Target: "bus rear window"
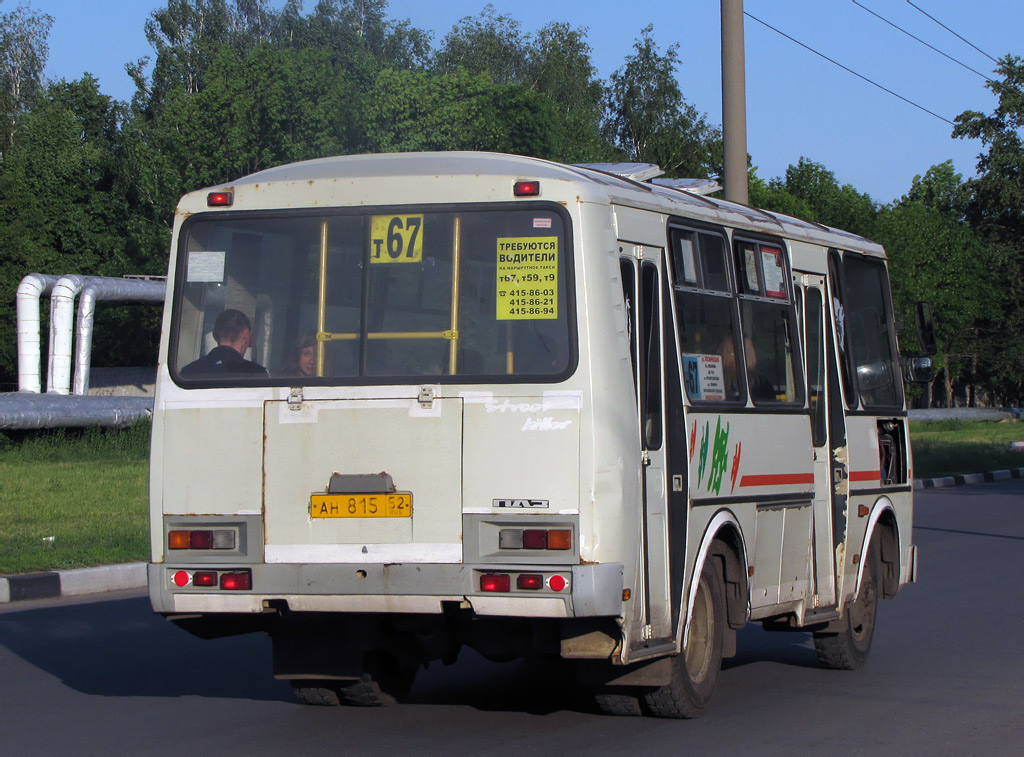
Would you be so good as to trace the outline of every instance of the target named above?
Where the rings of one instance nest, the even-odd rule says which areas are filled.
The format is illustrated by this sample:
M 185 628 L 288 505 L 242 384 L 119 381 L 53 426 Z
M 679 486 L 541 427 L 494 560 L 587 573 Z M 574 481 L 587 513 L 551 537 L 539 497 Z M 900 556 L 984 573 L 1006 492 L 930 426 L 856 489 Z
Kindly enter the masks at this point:
M 393 211 L 386 213 L 318 215 L 212 214 L 193 217 L 181 231 L 171 364 L 176 380 L 185 385 L 336 383 L 441 380 L 555 380 L 568 374 L 573 362 L 570 334 L 571 252 L 561 213 L 552 207 L 518 206 L 513 210 L 478 210 L 449 212 Z M 236 332 L 249 324 L 248 340 Z

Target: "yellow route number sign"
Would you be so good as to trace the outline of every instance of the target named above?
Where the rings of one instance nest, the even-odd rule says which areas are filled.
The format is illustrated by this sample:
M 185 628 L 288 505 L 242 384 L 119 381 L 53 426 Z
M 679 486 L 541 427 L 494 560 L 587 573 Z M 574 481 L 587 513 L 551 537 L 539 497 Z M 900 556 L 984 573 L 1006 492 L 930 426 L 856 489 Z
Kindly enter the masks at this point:
M 417 263 L 422 261 L 423 251 L 423 229 L 424 215 L 376 215 L 371 217 L 370 256 L 371 263 Z
M 497 238 L 497 260 L 496 275 L 497 281 L 496 320 L 558 319 L 558 236 L 545 237 Z

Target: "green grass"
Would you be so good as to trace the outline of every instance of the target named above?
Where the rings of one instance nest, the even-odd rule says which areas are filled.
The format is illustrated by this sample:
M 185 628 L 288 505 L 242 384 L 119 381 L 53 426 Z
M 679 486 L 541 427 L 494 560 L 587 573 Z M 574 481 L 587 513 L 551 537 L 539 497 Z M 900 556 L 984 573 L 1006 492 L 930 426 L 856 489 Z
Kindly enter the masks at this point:
M 42 432 L 0 435 L 0 575 L 84 567 L 147 560 L 149 553 L 148 520 L 148 462 L 149 424 L 139 424 L 129 429 Z
M 910 423 L 910 432 L 914 461 L 914 477 L 920 479 L 1001 470 L 1024 466 L 1024 452 L 1010 451 L 1010 443 L 1014 441 L 1024 441 L 1024 423 L 1013 421 L 991 422 L 943 421 L 919 421 Z

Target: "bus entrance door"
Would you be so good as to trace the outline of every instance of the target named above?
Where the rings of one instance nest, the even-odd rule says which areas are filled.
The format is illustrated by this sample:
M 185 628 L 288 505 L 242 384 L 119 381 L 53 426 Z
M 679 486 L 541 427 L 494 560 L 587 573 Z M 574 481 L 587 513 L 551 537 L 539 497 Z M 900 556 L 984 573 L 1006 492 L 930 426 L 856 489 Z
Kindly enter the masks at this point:
M 840 547 L 845 540 L 848 467 L 845 421 L 837 355 L 831 326 L 832 320 L 827 288 L 823 277 L 808 276 L 805 301 L 805 327 L 810 400 L 815 487 L 813 540 L 814 584 L 814 611 L 826 611 L 837 606 L 838 570 L 841 566 Z
M 663 251 L 657 248 L 628 245 L 634 255 L 622 259 L 623 285 L 630 326 L 631 349 L 638 407 L 642 497 L 643 501 L 643 601 L 645 619 L 642 636 L 645 642 L 672 638 L 672 617 L 669 542 L 668 475 L 665 435 L 663 316 L 662 299 Z

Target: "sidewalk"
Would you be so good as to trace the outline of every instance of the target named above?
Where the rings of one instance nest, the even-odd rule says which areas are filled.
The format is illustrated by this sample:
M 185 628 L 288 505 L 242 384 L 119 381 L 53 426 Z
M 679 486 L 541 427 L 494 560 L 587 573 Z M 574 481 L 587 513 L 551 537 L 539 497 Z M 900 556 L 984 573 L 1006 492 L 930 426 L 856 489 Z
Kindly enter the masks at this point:
M 0 603 L 37 599 L 100 593 L 128 589 L 145 588 L 147 563 L 125 564 L 73 570 L 30 574 L 0 578 Z M 921 490 L 987 483 L 1017 479 L 1024 479 L 1024 467 L 1014 469 L 927 479 L 914 480 L 914 490 Z

